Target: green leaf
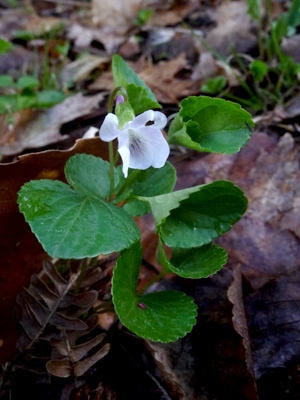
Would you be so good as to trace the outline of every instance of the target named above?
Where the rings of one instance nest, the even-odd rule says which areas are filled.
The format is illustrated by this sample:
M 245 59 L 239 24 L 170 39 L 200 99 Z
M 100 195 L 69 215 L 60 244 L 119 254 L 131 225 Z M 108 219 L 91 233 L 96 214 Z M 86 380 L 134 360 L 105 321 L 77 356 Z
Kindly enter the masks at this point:
M 2 114 L 8 112 L 8 111 L 11 112 L 15 111 L 16 105 L 16 95 L 3 95 L 5 96 L 0 96 L 0 114 Z
M 34 32 L 27 30 L 19 30 L 14 32 L 14 38 L 19 39 L 26 41 L 34 40 L 34 39 L 38 38 L 38 34 L 37 36 Z
M 48 108 L 46 107 L 51 107 L 61 102 L 67 98 L 67 97 L 63 92 L 51 90 L 44 90 L 46 91 L 39 92 L 37 95 L 37 107 Z
M 295 27 L 299 26 L 300 22 L 300 0 L 293 0 L 291 6 L 289 10 L 288 17 L 288 22 L 289 26 Z
M 161 227 L 161 236 L 163 241 L 170 247 L 180 247 L 185 248 L 198 247 L 208 243 L 213 239 L 218 237 L 223 233 L 231 229 L 232 225 L 236 223 L 247 209 L 247 199 L 241 190 L 230 182 L 224 181 L 217 181 L 207 185 L 203 185 L 197 192 L 191 194 L 188 199 L 181 201 L 179 208 L 172 210 L 166 220 Z
M 140 295 L 135 294 L 142 257 L 142 248 L 138 241 L 128 249 L 123 251 L 117 262 L 113 275 L 112 284 L 112 292 L 115 309 L 123 325 L 139 336 L 148 339 L 165 343 L 175 341 L 180 337 L 184 337 L 187 333 L 191 331 L 193 326 L 196 322 L 195 316 L 197 307 L 191 298 L 187 296 L 182 292 L 170 291 L 159 292 Z
M 231 154 L 236 152 L 251 138 L 251 133 L 247 128 L 247 124 L 254 127 L 251 115 L 240 107 L 240 105 L 223 99 L 211 98 L 204 96 L 192 96 L 181 101 L 181 110 L 171 124 L 168 135 L 168 143 L 181 145 L 201 151 Z
M 199 191 L 200 186 L 190 188 L 165 194 L 152 197 L 144 197 L 140 196 L 139 199 L 143 201 L 148 202 L 151 208 L 156 226 L 158 226 L 162 224 L 165 218 L 167 218 L 170 214 L 171 210 L 175 209 L 179 207 L 181 201 L 188 198 L 191 193 Z
M 300 71 L 300 64 L 296 63 L 290 56 L 282 56 L 282 64 L 280 64 L 281 69 L 284 71 L 285 75 L 285 77 L 293 81 L 296 77 L 296 76 Z
M 140 86 L 136 86 L 135 84 L 128 84 L 126 88 L 130 104 L 134 110 L 136 115 L 140 114 L 147 110 L 152 109 L 161 108 L 161 106 L 156 100 L 154 96 L 154 99 L 149 97 L 149 94 L 147 89 Z
M 149 19 L 153 13 L 153 10 L 151 9 L 141 9 L 143 10 L 139 10 L 137 18 L 133 21 L 133 24 L 139 27 L 142 27 Z
M 119 251 L 127 247 L 140 238 L 140 233 L 138 227 L 129 215 L 123 210 L 99 198 L 83 194 L 71 188 L 63 182 L 47 180 L 27 182 L 19 192 L 18 202 L 20 206 L 20 210 L 24 215 L 32 230 L 50 256 L 67 259 L 71 258 L 80 259 Z M 82 174 L 79 173 L 78 181 L 73 184 L 82 191 L 88 193 L 90 185 L 87 181 L 85 189 L 82 183 Z M 73 170 L 72 165 L 68 167 L 68 178 L 72 177 Z M 94 193 L 101 190 L 97 188 Z
M 109 171 L 110 167 L 108 162 L 98 157 L 85 154 L 76 154 L 69 159 L 65 167 L 65 173 L 68 183 L 78 192 L 84 195 L 104 199 L 108 197 L 110 188 Z
M 289 26 L 288 23 L 288 16 L 286 13 L 282 13 L 276 21 L 272 22 L 273 27 L 273 31 L 276 37 L 278 44 L 282 39 L 282 38 L 288 35 Z
M 39 80 L 33 77 L 29 76 L 24 76 L 20 78 L 19 79 L 16 84 L 15 87 L 20 88 L 31 88 L 39 86 L 40 84 Z
M 227 83 L 227 81 L 225 77 L 223 76 L 218 76 L 218 77 L 210 79 L 207 80 L 206 84 L 202 85 L 201 88 L 201 92 L 203 93 L 210 94 L 214 95 L 220 93 L 225 87 Z
M 255 81 L 262 82 L 268 70 L 268 69 L 265 63 L 259 60 L 254 60 L 256 61 L 253 61 L 250 67 L 250 69 L 252 73 L 255 80 Z
M 132 195 L 136 195 L 141 196 L 150 197 L 170 192 L 173 190 L 176 180 L 176 172 L 174 167 L 168 162 L 166 162 L 163 168 L 155 168 L 151 167 L 146 170 L 140 171 L 132 185 Z M 123 206 L 123 208 L 131 215 L 134 216 L 139 216 L 147 213 L 150 211 L 150 207 L 146 203 L 139 200 L 133 200 Z
M 247 200 L 242 191 L 231 182 L 225 181 L 217 181 L 212 183 L 191 188 L 150 198 L 140 197 L 141 200 L 149 202 L 153 216 L 162 240 L 170 247 L 179 247 L 184 248 L 199 247 L 210 242 L 213 239 L 230 230 L 232 225 L 238 221 L 247 208 Z
M 141 113 L 149 109 L 157 108 L 161 108 L 160 104 L 156 100 L 155 96 L 152 92 L 147 86 L 131 68 L 127 64 L 118 54 L 113 56 L 112 62 L 112 66 L 114 81 L 116 87 L 121 86 L 125 88 L 128 94 L 129 101 L 135 112 L 137 114 Z
M 8 42 L 0 38 L 0 54 L 4 53 L 5 52 L 11 47 L 11 43 Z
M 248 6 L 248 13 L 253 19 L 258 20 L 260 19 L 261 5 L 261 0 L 247 0 Z
M 2 113 L 11 112 L 15 112 L 24 109 L 34 107 L 36 106 L 36 96 L 34 95 L 28 95 L 14 94 L 12 95 L 8 95 L 0 96 L 0 114 Z
M 13 79 L 10 75 L 1 75 L 0 78 L 0 87 L 14 87 L 15 85 Z
M 31 108 L 36 106 L 37 98 L 35 94 L 35 93 L 30 94 L 29 92 L 28 94 L 22 95 L 16 95 L 16 111 L 24 109 Z
M 157 261 L 164 267 L 182 277 L 196 279 L 205 278 L 219 271 L 227 261 L 227 254 L 225 250 L 219 246 L 211 243 L 198 247 L 190 249 L 176 248 L 172 248 L 172 256 L 169 261 L 166 255 L 161 240 L 159 242 L 157 254 Z

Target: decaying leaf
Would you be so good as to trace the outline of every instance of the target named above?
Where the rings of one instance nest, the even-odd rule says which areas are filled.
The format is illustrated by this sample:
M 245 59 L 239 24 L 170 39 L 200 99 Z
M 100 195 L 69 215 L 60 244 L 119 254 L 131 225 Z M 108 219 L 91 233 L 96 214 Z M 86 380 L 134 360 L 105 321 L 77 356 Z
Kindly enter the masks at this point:
M 162 103 L 172 103 L 178 104 L 181 99 L 187 96 L 199 93 L 199 81 L 180 77 L 180 72 L 184 70 L 188 69 L 186 55 L 183 53 L 177 57 L 169 61 L 162 61 L 138 72 L 140 77 L 151 89 L 154 93 L 158 101 Z
M 68 33 L 67 35 L 68 39 L 74 41 L 74 47 L 78 52 L 89 51 L 92 43 L 97 43 L 101 45 L 105 48 L 108 55 L 111 55 L 115 53 L 120 45 L 124 42 L 125 38 L 123 33 L 116 34 L 113 28 L 106 27 L 102 28 L 94 28 L 90 26 L 84 26 L 78 23 L 73 23 L 68 29 Z
M 184 20 L 184 19 L 188 14 L 195 6 L 192 1 L 183 2 L 181 1 L 169 1 L 169 8 L 167 2 L 164 2 L 165 9 L 157 10 L 154 12 L 147 23 L 147 26 L 168 26 L 177 24 Z M 157 2 L 159 6 L 159 2 Z
M 297 271 L 290 275 L 280 277 L 268 283 L 246 298 L 246 310 L 253 353 L 255 373 L 257 379 L 264 375 L 272 369 L 282 368 L 299 357 L 300 347 L 299 337 L 300 333 L 300 297 L 299 293 L 300 283 L 300 273 Z
M 25 110 L 21 113 L 21 117 L 17 116 L 16 124 L 12 127 L 6 122 L 6 116 L 2 116 L 4 128 L 1 134 L 0 145 L 0 152 L 4 156 L 20 154 L 24 149 L 37 148 L 41 147 L 64 140 L 64 136 L 60 134 L 60 129 L 63 124 L 90 113 L 97 108 L 99 103 L 104 97 L 103 93 L 91 96 L 83 96 L 80 92 L 68 98 L 61 103 L 47 110 Z
M 112 27 L 114 30 L 114 32 L 120 32 L 125 33 L 126 31 L 131 25 L 134 19 L 137 15 L 139 10 L 146 5 L 144 0 L 127 0 L 126 3 L 121 0 L 112 0 L 108 2 L 104 2 L 100 0 L 92 0 L 92 7 L 93 23 L 99 27 Z
M 253 389 L 253 392 L 257 394 L 256 383 L 254 377 L 254 368 L 252 356 L 251 345 L 250 341 L 248 328 L 243 296 L 242 281 L 241 269 L 240 265 L 236 265 L 233 270 L 233 281 L 229 288 L 227 292 L 229 301 L 233 304 L 232 312 L 233 316 L 233 323 L 234 327 L 237 332 L 243 339 L 243 344 L 245 348 L 245 354 L 248 371 L 250 372 L 249 381 L 252 380 L 251 385 Z
M 87 54 L 68 64 L 62 71 L 60 78 L 62 82 L 69 82 L 67 81 L 79 82 L 83 81 L 88 78 L 92 71 L 96 69 L 101 67 L 108 62 L 108 58 L 104 57 L 96 56 L 91 54 Z
M 213 18 L 216 26 L 208 31 L 205 39 L 209 45 L 213 47 L 215 51 L 222 55 L 227 56 L 231 54 L 230 46 L 233 46 L 237 52 L 244 53 L 248 52 L 257 45 L 257 36 L 252 31 L 253 23 L 247 11 L 248 7 L 246 2 L 236 2 L 226 3 L 227 2 L 219 4 L 221 5 L 215 9 L 213 13 Z
M 67 342 L 61 342 L 60 344 L 52 342 L 58 349 L 61 354 L 68 357 L 60 359 L 50 360 L 47 362 L 46 367 L 48 372 L 55 376 L 63 378 L 67 378 L 73 374 L 76 377 L 83 375 L 87 370 L 97 362 L 107 355 L 110 349 L 110 345 L 111 344 L 107 343 L 97 351 L 88 357 L 81 361 L 80 360 L 91 350 L 102 342 L 104 338 L 105 334 L 100 334 L 90 341 L 74 347 L 67 348 Z
M 32 33 L 38 36 L 43 35 L 48 32 L 52 29 L 62 24 L 67 25 L 67 20 L 65 20 L 58 18 L 50 16 L 48 17 L 42 17 L 37 14 L 33 12 L 29 12 L 31 13 L 27 13 L 27 17 L 24 21 L 23 29 Z

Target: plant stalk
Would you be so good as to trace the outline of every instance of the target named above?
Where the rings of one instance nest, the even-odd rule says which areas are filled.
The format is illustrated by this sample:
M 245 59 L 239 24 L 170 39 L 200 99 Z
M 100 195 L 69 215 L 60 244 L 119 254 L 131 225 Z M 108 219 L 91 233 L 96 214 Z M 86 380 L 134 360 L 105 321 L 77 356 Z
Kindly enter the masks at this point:
M 155 283 L 160 280 L 168 273 L 170 273 L 169 271 L 163 270 L 162 272 L 157 275 L 157 276 L 152 279 L 143 287 L 135 293 L 137 296 L 142 295 L 145 291 L 147 289 Z

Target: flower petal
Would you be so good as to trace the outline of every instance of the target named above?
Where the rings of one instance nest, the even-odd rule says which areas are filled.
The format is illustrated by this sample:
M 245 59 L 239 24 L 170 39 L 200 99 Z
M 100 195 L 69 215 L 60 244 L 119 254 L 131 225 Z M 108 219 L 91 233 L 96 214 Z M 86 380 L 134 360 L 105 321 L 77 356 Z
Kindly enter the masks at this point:
M 152 126 L 160 130 L 164 128 L 167 124 L 167 118 L 163 113 L 156 111 L 154 111 L 154 115 L 153 119 L 154 123 Z
M 116 100 L 115 105 L 118 105 L 120 103 L 124 104 L 124 96 L 122 95 L 118 95 Z
M 129 141 L 130 161 L 129 166 L 130 168 L 139 169 L 143 170 L 148 168 L 152 165 L 153 155 L 151 151 L 151 147 L 148 145 L 151 139 L 147 137 L 147 132 L 145 135 L 145 129 L 148 127 L 144 127 L 134 131 L 130 129 L 128 130 L 129 134 Z
M 161 131 L 153 126 L 148 126 L 143 129 L 145 134 L 146 134 L 149 141 L 148 144 L 148 150 L 153 156 L 151 165 L 155 168 L 160 168 L 164 166 L 170 152 L 170 149 L 168 144 Z
M 128 170 L 130 162 L 130 152 L 129 148 L 128 135 L 126 130 L 122 135 L 119 136 L 118 141 L 119 142 L 118 151 L 122 159 L 123 163 L 122 171 L 126 179 L 128 175 Z
M 123 132 L 118 129 L 118 120 L 117 116 L 111 113 L 109 113 L 105 118 L 103 123 L 99 131 L 99 135 L 102 140 L 108 142 L 113 140 L 118 137 L 121 133 L 121 132 Z
M 159 168 L 163 166 L 169 154 L 169 147 L 160 130 L 151 126 L 147 126 L 136 130 L 128 129 L 126 134 L 128 141 L 127 147 L 128 146 L 130 154 L 129 167 L 131 168 L 144 170 L 152 166 L 156 168 Z
M 141 114 L 134 118 L 134 120 L 130 122 L 126 125 L 126 128 L 136 130 L 134 129 L 140 128 L 145 126 L 147 122 L 152 121 L 153 121 L 154 116 L 154 112 L 153 110 L 149 110 Z

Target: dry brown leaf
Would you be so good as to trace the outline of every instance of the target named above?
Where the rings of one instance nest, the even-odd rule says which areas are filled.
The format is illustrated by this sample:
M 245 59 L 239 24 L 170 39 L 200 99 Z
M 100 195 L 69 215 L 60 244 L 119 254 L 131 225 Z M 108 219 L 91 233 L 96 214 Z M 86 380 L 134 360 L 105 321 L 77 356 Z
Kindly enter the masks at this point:
M 215 20 L 216 26 L 208 31 L 205 39 L 209 45 L 213 47 L 220 54 L 227 56 L 231 54 L 230 44 L 232 45 L 238 53 L 246 53 L 257 45 L 257 36 L 252 32 L 253 22 L 247 12 L 248 9 L 247 2 L 243 1 L 235 1 L 233 2 L 222 2 L 213 13 L 213 19 Z
M 111 347 L 109 343 L 106 343 L 103 347 L 95 353 L 90 356 L 82 361 L 75 364 L 74 373 L 77 377 L 82 375 L 92 366 L 97 362 L 103 358 L 109 353 L 110 347 Z
M 113 28 L 115 32 L 121 31 L 123 33 L 132 25 L 133 19 L 137 16 L 138 12 L 141 8 L 144 8 L 146 4 L 145 0 L 126 0 L 126 3 L 122 0 L 110 0 L 109 2 L 105 2 L 102 0 L 92 0 L 92 10 L 93 22 L 95 26 L 102 27 L 109 27 Z
M 51 360 L 47 362 L 46 367 L 48 372 L 53 375 L 57 377 L 64 378 L 66 378 L 72 375 L 72 367 L 69 359 L 67 358 L 63 358 L 65 359 L 57 360 Z
M 190 341 L 186 340 L 184 344 L 179 341 L 174 344 L 165 345 L 161 343 L 149 342 L 147 343 L 154 359 L 163 377 L 164 382 L 166 382 L 170 391 L 171 399 L 186 400 L 192 400 L 196 398 L 193 386 L 192 372 L 191 370 L 194 362 L 193 358 L 192 345 Z
M 198 64 L 193 68 L 192 79 L 198 79 L 204 81 L 209 78 L 212 78 L 218 75 L 218 69 L 215 58 L 214 57 L 211 52 L 205 51 L 201 51 Z
M 36 35 L 42 35 L 48 32 L 55 27 L 56 27 L 62 23 L 67 24 L 67 20 L 59 19 L 61 18 L 51 17 L 42 17 L 32 12 L 28 13 L 26 23 L 25 21 L 24 27 L 23 29 L 31 32 Z
M 182 54 L 177 57 L 169 61 L 162 61 L 138 72 L 140 77 L 151 89 L 160 103 L 179 103 L 180 100 L 190 95 L 194 95 L 199 93 L 199 82 L 191 79 L 186 79 L 180 78 L 179 72 L 187 68 L 187 62 L 185 54 Z
M 242 281 L 241 266 L 237 264 L 233 270 L 233 281 L 229 288 L 227 292 L 228 298 L 233 305 L 232 313 L 233 315 L 233 323 L 234 327 L 237 332 L 243 339 L 243 343 L 245 350 L 245 354 L 247 366 L 249 373 L 250 373 L 249 378 L 254 393 L 257 392 L 256 384 L 254 376 L 254 368 L 251 349 L 251 345 L 250 341 L 248 328 L 243 296 Z
M 273 121 L 280 122 L 283 120 L 288 119 L 292 119 L 300 115 L 300 93 L 298 93 L 292 98 L 283 106 L 279 105 L 275 107 L 274 111 L 271 114 Z
M 68 98 L 59 104 L 46 110 L 25 110 L 15 115 L 16 123 L 12 128 L 6 121 L 4 115 L 2 121 L 4 125 L 0 142 L 0 151 L 3 156 L 15 155 L 20 153 L 25 149 L 38 148 L 64 140 L 67 138 L 60 134 L 60 128 L 65 123 L 88 114 L 97 108 L 99 103 L 104 97 L 103 93 L 91 96 L 83 96 L 80 92 Z
M 0 271 L 0 291 L 2 295 L 0 299 L 0 340 L 1 345 L 0 363 L 5 362 L 11 355 L 15 348 L 16 339 L 14 326 L 11 314 L 17 295 L 24 286 L 28 285 L 31 275 L 41 269 L 42 261 L 48 257 L 25 221 L 23 215 L 19 212 L 17 202 L 17 193 L 23 184 L 33 179 L 56 179 L 65 181 L 63 169 L 67 160 L 76 153 L 83 153 L 92 154 L 108 160 L 107 144 L 102 142 L 98 138 L 93 139 L 78 140 L 73 148 L 67 151 L 50 151 L 22 156 L 19 161 L 8 164 L 0 164 L 0 188 L 1 194 L 0 223 L 3 228 L 0 233 L 1 262 Z
M 74 49 L 79 52 L 89 51 L 92 44 L 92 42 L 97 42 L 103 45 L 106 51 L 106 55 L 111 55 L 117 52 L 118 48 L 126 39 L 124 32 L 118 33 L 113 28 L 109 27 L 97 28 L 93 28 L 89 26 L 84 26 L 77 23 L 73 23 L 68 29 L 67 35 L 68 39 L 74 41 Z
M 0 34 L 1 38 L 9 41 L 13 39 L 16 31 L 22 30 L 26 30 L 31 32 L 37 35 L 41 35 L 46 33 L 56 26 L 62 23 L 67 24 L 69 21 L 54 17 L 42 17 L 35 13 L 32 9 L 28 9 L 20 8 L 18 9 L 14 8 L 12 9 L 1 10 L 0 21 Z
M 249 331 L 252 345 L 256 379 L 259 378 L 272 369 L 283 368 L 295 360 L 299 357 L 300 345 L 299 339 L 300 331 L 300 298 L 299 293 L 300 283 L 300 273 L 297 271 L 290 275 L 280 277 L 265 285 L 257 291 L 246 298 L 246 309 L 249 326 Z
M 102 342 L 105 336 L 106 336 L 104 333 L 99 335 L 88 341 L 76 346 L 71 346 L 69 349 L 66 342 L 66 340 L 62 340 L 52 339 L 51 341 L 51 345 L 55 347 L 59 352 L 62 356 L 68 356 L 70 353 L 70 357 L 72 361 L 72 362 L 76 362 L 80 360 L 85 356 L 86 356 L 88 352 Z
M 64 67 L 61 73 L 60 78 L 62 82 L 69 82 L 67 81 L 79 82 L 83 81 L 88 78 L 92 71 L 96 69 L 101 67 L 108 62 L 108 58 L 104 57 L 96 56 L 91 54 L 87 54 L 70 63 Z
M 173 4 L 169 9 L 165 10 L 155 10 L 151 17 L 147 23 L 146 27 L 151 26 L 168 26 L 177 24 L 182 21 L 195 6 L 195 4 L 191 0 L 186 2 L 177 2 L 177 4 Z

